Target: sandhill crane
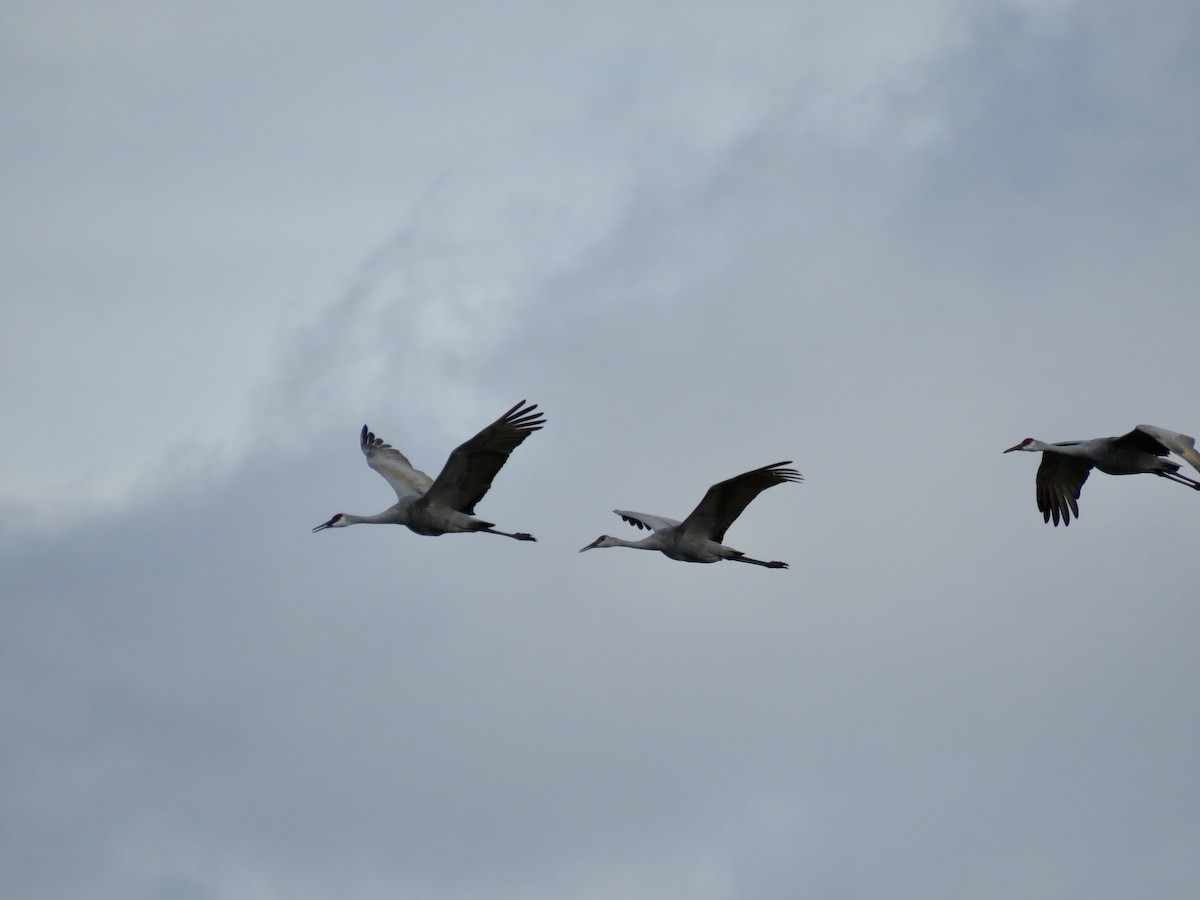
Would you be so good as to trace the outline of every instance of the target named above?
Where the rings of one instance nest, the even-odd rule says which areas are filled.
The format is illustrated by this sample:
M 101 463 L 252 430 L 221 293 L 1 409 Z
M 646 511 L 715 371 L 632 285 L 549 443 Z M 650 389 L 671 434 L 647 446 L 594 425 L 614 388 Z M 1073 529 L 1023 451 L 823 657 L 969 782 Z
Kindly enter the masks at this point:
M 1173 452 L 1200 471 L 1200 457 L 1192 437 L 1150 425 L 1139 425 L 1127 434 L 1115 437 L 1049 444 L 1029 438 L 1003 452 L 1024 451 L 1044 453 L 1036 477 L 1037 505 L 1047 523 L 1070 525 L 1071 516 L 1080 517 L 1076 501 L 1092 467 L 1111 475 L 1151 473 L 1200 490 L 1200 482 L 1178 473 L 1180 465 L 1163 457 Z
M 756 496 L 767 488 L 787 482 L 801 482 L 803 477 L 796 470 L 782 467 L 790 465 L 792 461 L 784 461 L 747 472 L 711 486 L 700 503 L 682 523 L 668 518 L 621 510 L 614 510 L 624 521 L 641 529 L 651 530 L 652 534 L 638 541 L 627 541 L 619 538 L 603 535 L 579 551 L 608 547 L 625 547 L 660 551 L 669 558 L 686 562 L 709 563 L 727 560 L 753 564 L 770 568 L 788 568 L 787 562 L 752 559 L 722 543 L 726 531 Z
M 473 517 L 475 506 L 487 492 L 494 478 L 513 451 L 533 432 L 540 429 L 545 421 L 535 405 L 526 406 L 523 400 L 452 452 L 436 480 L 414 468 L 404 455 L 377 437 L 364 425 L 360 435 L 360 446 L 369 466 L 387 480 L 397 494 L 398 502 L 386 510 L 373 516 L 358 516 L 339 513 L 324 523 L 312 529 L 313 533 L 330 528 L 338 528 L 360 523 L 387 523 L 404 525 L 417 534 L 433 536 L 451 533 L 484 532 L 506 536 L 523 541 L 537 540 L 527 532 L 507 533 L 496 530 L 493 524 Z

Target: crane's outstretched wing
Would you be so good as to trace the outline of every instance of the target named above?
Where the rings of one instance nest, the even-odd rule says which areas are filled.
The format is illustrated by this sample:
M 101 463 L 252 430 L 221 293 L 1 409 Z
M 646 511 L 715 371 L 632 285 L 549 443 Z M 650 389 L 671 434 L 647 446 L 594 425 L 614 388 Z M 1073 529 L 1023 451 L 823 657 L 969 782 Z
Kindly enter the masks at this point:
M 1132 445 L 1161 456 L 1170 452 L 1187 461 L 1194 468 L 1200 472 L 1200 456 L 1195 447 L 1195 438 L 1155 426 L 1142 424 L 1138 426 L 1132 431 L 1118 439 L 1118 443 Z
M 770 487 L 787 482 L 800 482 L 803 478 L 797 470 L 782 467 L 790 465 L 792 461 L 784 461 L 744 473 L 716 484 L 709 488 L 701 502 L 682 523 L 682 530 L 696 532 L 718 543 L 722 543 L 727 529 L 758 494 Z
M 1036 493 L 1038 509 L 1043 513 L 1044 521 L 1049 523 L 1052 517 L 1056 527 L 1061 519 L 1065 527 L 1069 525 L 1072 513 L 1077 520 L 1079 515 L 1077 502 L 1081 489 L 1089 474 L 1092 464 L 1084 459 L 1044 451 L 1036 476 Z
M 655 532 L 676 527 L 680 524 L 677 520 L 669 518 L 623 510 L 612 510 L 627 523 L 641 529 L 646 529 Z
M 364 424 L 360 437 L 360 447 L 366 458 L 368 465 L 382 476 L 392 487 L 400 500 L 426 493 L 433 483 L 433 479 L 423 472 L 416 470 L 402 453 L 378 438 Z
M 426 501 L 446 506 L 470 515 L 474 515 L 474 507 L 489 489 L 495 476 L 505 463 L 512 452 L 533 432 L 541 429 L 545 420 L 534 404 L 526 405 L 523 399 L 494 422 L 454 450 L 426 494 Z

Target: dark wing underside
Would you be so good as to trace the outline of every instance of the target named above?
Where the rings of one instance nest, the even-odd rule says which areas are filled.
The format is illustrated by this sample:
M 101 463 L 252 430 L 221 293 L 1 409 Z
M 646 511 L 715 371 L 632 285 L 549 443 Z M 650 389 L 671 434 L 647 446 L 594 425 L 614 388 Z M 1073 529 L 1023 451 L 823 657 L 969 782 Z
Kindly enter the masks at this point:
M 505 463 L 512 452 L 533 432 L 541 429 L 545 421 L 535 404 L 527 405 L 522 400 L 494 422 L 454 450 L 425 496 L 428 502 L 447 506 L 473 516 L 475 506 L 487 493 L 495 476 Z
M 1171 449 L 1154 435 L 1142 429 L 1147 426 L 1139 426 L 1128 433 L 1112 440 L 1114 445 L 1126 449 L 1134 449 L 1160 456 L 1166 456 Z
M 694 531 L 722 544 L 727 529 L 760 493 L 770 487 L 787 482 L 801 482 L 803 477 L 795 469 L 781 468 L 790 465 L 791 461 L 784 461 L 744 473 L 716 484 L 709 488 L 701 502 L 683 522 L 681 527 L 685 531 Z
M 1092 467 L 1090 463 L 1085 460 L 1044 451 L 1036 477 L 1036 492 L 1038 509 L 1043 513 L 1045 523 L 1052 520 L 1056 527 L 1062 519 L 1064 526 L 1068 526 L 1072 516 L 1079 518 L 1077 501 L 1082 487 Z

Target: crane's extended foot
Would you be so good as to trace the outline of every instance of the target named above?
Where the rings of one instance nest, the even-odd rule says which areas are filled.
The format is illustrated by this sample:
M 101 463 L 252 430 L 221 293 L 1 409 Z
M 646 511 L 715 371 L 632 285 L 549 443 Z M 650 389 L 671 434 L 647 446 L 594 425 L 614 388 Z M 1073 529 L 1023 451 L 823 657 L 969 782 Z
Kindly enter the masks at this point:
M 536 538 L 530 534 L 521 532 L 523 533 L 517 533 L 510 535 L 515 539 L 521 541 L 531 541 L 536 542 Z

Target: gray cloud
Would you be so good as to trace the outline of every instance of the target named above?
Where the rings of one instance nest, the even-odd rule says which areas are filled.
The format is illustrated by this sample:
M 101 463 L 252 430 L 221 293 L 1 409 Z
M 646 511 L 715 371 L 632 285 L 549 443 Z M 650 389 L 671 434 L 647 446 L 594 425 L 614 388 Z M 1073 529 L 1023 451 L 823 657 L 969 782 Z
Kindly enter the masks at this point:
M 257 391 L 235 463 L 194 450 L 172 478 L 146 476 L 140 502 L 38 534 L 6 522 L 0 692 L 6 713 L 0 884 L 6 896 L 783 897 L 1191 896 L 1197 883 L 1195 660 L 1194 494 L 1156 479 L 1092 477 L 1070 530 L 1043 528 L 1032 497 L 1035 461 L 999 455 L 1026 432 L 1050 441 L 1120 432 L 1142 420 L 1196 432 L 1184 391 L 1196 368 L 1183 324 L 1190 310 L 1194 110 L 1181 100 L 1197 69 L 1181 54 L 1195 17 L 1167 3 L 1130 29 L 1110 10 L 972 20 L 937 40 L 908 40 L 855 65 L 854 37 L 885 43 L 878 29 L 834 23 L 821 65 L 783 55 L 779 40 L 729 15 L 693 27 L 736 32 L 727 73 L 766 47 L 759 74 L 720 107 L 717 76 L 690 95 L 686 77 L 712 61 L 679 48 L 656 70 L 649 38 L 605 32 L 584 88 L 560 86 L 557 99 L 588 98 L 559 144 L 525 119 L 505 137 L 503 152 L 543 152 L 545 171 L 464 156 L 422 173 L 368 263 L 299 331 L 290 356 Z M 550 423 L 516 452 L 479 510 L 504 526 L 534 531 L 538 545 L 467 536 L 426 540 L 392 527 L 309 535 L 332 512 L 382 510 L 391 495 L 355 447 L 362 420 L 431 472 L 453 446 L 520 396 L 543 404 Z M 612 507 L 681 516 L 721 477 L 790 457 L 807 479 L 763 494 L 728 533 L 734 547 L 792 563 L 788 573 L 673 564 L 652 553 L 574 551 L 601 532 L 626 533 Z M 637 69 L 623 83 L 601 65 L 628 48 Z M 557 154 L 591 139 L 603 150 L 570 166 Z M 706 136 L 677 172 L 668 165 L 692 135 Z M 683 96 L 695 105 L 663 125 L 663 110 Z M 471 44 L 505 59 L 501 41 Z M 713 103 L 724 126 L 699 122 Z M 643 94 L 658 71 L 667 87 Z

